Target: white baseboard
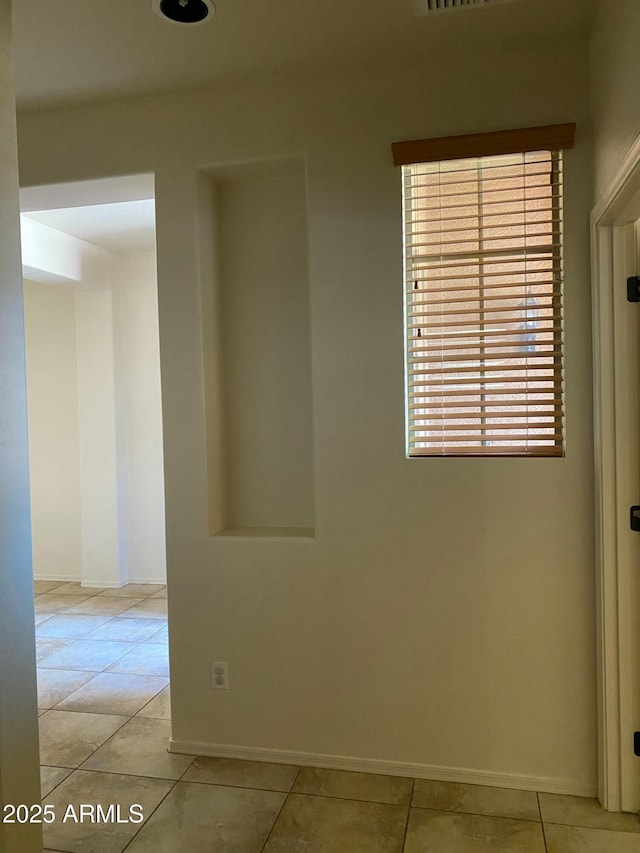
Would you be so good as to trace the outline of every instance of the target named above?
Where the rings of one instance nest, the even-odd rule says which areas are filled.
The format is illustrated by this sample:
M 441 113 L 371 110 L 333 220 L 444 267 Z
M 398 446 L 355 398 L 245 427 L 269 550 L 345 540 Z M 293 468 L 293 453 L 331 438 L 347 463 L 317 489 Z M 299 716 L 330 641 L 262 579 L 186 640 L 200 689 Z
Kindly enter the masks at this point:
M 75 582 L 80 583 L 82 587 L 89 588 L 121 588 L 128 583 L 153 584 L 166 585 L 166 579 L 152 578 L 138 578 L 132 577 L 124 583 L 119 581 L 107 580 L 103 581 L 97 580 L 93 580 L 90 582 L 85 582 L 81 576 L 75 575 L 50 575 L 34 574 L 34 580 L 38 581 L 71 582 Z
M 389 775 L 499 787 L 587 797 L 597 796 L 597 785 L 589 785 L 553 777 L 543 777 L 504 773 L 495 773 L 472 769 L 370 759 L 362 758 L 230 745 L 192 742 L 170 739 L 169 751 L 174 753 L 288 764 Z
M 46 575 L 38 573 L 33 575 L 34 581 L 73 582 L 81 582 L 82 578 L 78 575 L 63 575 L 59 574 L 55 575 Z
M 74 575 L 59 575 L 54 576 L 48 575 L 34 574 L 34 581 L 40 581 L 69 582 L 80 583 L 81 586 L 88 589 L 95 588 L 120 588 L 126 584 L 116 581 L 107 581 L 93 580 L 90 582 L 84 582 L 82 576 Z

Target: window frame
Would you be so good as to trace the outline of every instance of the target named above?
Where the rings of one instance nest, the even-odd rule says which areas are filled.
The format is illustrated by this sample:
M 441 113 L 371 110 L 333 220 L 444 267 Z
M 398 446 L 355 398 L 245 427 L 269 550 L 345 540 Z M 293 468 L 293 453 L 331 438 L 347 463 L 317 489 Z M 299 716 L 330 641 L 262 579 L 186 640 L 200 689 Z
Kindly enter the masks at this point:
M 541 375 L 541 385 L 548 386 L 549 380 L 552 382 L 544 401 L 546 407 L 539 420 L 548 421 L 538 429 L 545 435 L 541 439 L 535 433 L 529 438 L 529 423 L 527 422 L 534 415 L 524 412 L 499 413 L 500 421 L 490 427 L 494 432 L 494 439 L 488 438 L 485 446 L 471 443 L 483 440 L 478 429 L 475 429 L 474 418 L 486 423 L 484 407 L 485 392 L 483 387 L 483 376 L 490 371 L 491 363 L 482 362 L 482 354 L 476 359 L 462 358 L 462 361 L 472 365 L 468 371 L 461 370 L 466 364 L 456 365 L 451 357 L 447 362 L 454 365 L 461 372 L 475 374 L 479 379 L 474 383 L 472 378 L 463 384 L 474 384 L 480 387 L 469 391 L 469 397 L 479 396 L 478 411 L 474 411 L 465 400 L 464 405 L 453 409 L 463 408 L 462 413 L 455 411 L 448 426 L 454 428 L 447 435 L 446 410 L 437 416 L 437 410 L 416 419 L 411 413 L 410 382 L 415 381 L 415 373 L 409 369 L 412 350 L 416 347 L 410 342 L 409 304 L 411 300 L 410 282 L 407 274 L 407 257 L 409 256 L 405 175 L 402 181 L 403 239 L 403 329 L 404 329 L 405 453 L 407 458 L 438 458 L 439 457 L 492 458 L 559 458 L 565 455 L 564 406 L 563 345 L 563 317 L 561 316 L 562 279 L 556 275 L 556 269 L 561 270 L 563 239 L 562 239 L 562 185 L 558 180 L 562 173 L 562 151 L 573 146 L 575 137 L 575 124 L 519 129 L 513 131 L 500 131 L 494 133 L 467 135 L 461 137 L 441 137 L 436 139 L 412 140 L 392 145 L 394 163 L 400 167 L 442 163 L 448 175 L 455 174 L 452 164 L 443 163 L 444 160 L 475 160 L 478 168 L 478 187 L 481 187 L 482 158 L 498 155 L 522 155 L 523 182 L 529 174 L 526 171 L 527 161 L 537 162 L 535 154 L 528 158 L 525 156 L 530 152 L 549 152 L 546 160 L 541 158 L 540 162 L 548 163 L 551 186 L 558 186 L 559 199 L 551 197 L 548 210 L 549 219 L 545 221 L 551 241 L 545 257 L 550 265 L 548 291 L 543 294 L 549 305 L 544 311 L 550 311 L 550 338 L 544 341 L 548 351 L 541 350 L 541 366 L 548 370 L 547 360 L 551 360 L 552 376 Z M 412 434 L 420 431 L 433 433 L 433 423 L 425 425 L 424 430 L 415 429 L 415 420 L 440 421 L 444 424 L 440 441 L 424 436 L 426 446 L 432 440 L 432 446 L 416 449 L 419 439 L 412 439 Z M 511 370 L 529 368 L 528 357 L 519 355 L 522 351 L 522 345 L 516 344 L 515 339 L 502 344 L 510 349 L 504 354 L 504 363 L 510 358 L 513 360 L 518 352 L 518 360 L 522 358 L 521 367 L 515 366 Z M 473 291 L 477 286 L 479 303 L 483 301 L 484 272 L 477 275 L 461 273 L 460 283 L 471 278 L 477 279 L 477 283 L 471 283 L 465 292 Z M 478 245 L 477 250 L 469 249 L 469 266 L 476 264 L 480 270 L 487 252 Z M 522 402 L 527 405 L 510 404 L 516 408 L 526 408 L 530 405 L 542 408 L 543 402 L 535 400 L 531 404 L 526 395 L 537 392 L 526 390 Z M 515 438 L 512 433 L 510 440 L 508 429 L 511 427 L 518 431 L 520 424 L 516 419 L 521 416 L 523 425 L 521 432 L 526 432 L 526 438 Z M 527 234 L 522 235 L 522 257 L 528 257 Z M 522 288 L 527 299 L 529 287 L 526 281 L 526 270 Z M 442 252 L 442 245 L 436 255 L 440 253 L 442 259 L 449 260 L 452 255 Z M 456 432 L 462 432 L 465 438 L 469 431 L 469 445 L 461 437 L 455 437 Z M 558 310 L 561 328 L 556 332 L 555 314 Z M 425 326 L 430 324 L 437 330 L 437 321 L 425 320 Z M 519 298 L 515 289 L 512 296 L 504 296 L 497 299 Z M 525 205 L 526 183 L 523 183 L 522 199 Z M 482 240 L 482 226 L 479 226 L 477 242 Z M 437 408 L 429 401 L 424 408 L 435 410 Z M 446 297 L 442 288 L 434 288 L 443 292 L 440 298 L 443 304 Z M 463 344 L 456 344 L 449 349 L 463 349 Z M 463 422 L 460 429 L 455 428 L 455 420 Z M 502 426 L 501 420 L 517 421 Z M 482 204 L 478 204 L 478 214 L 481 220 Z M 423 395 L 428 401 L 429 391 L 427 389 Z M 515 256 L 520 246 L 513 246 Z M 514 276 L 522 277 L 523 273 L 514 272 Z M 478 340 L 486 337 L 479 331 Z M 494 361 L 497 368 L 500 364 L 499 358 Z M 505 394 L 511 391 L 507 382 Z M 447 445 L 447 438 L 452 438 L 452 444 Z M 513 393 L 517 393 L 517 386 L 513 384 Z M 496 439 L 504 438 L 504 441 L 496 444 Z M 505 288 L 513 287 L 511 283 L 505 284 Z M 495 452 L 487 448 L 495 445 Z M 442 337 L 440 338 L 440 350 L 442 351 Z M 455 309 L 448 309 L 455 316 Z M 465 296 L 464 301 L 473 301 Z M 484 437 L 488 433 L 482 428 Z M 521 238 L 515 235 L 513 241 Z M 424 380 L 427 387 L 430 380 Z M 494 405 L 501 408 L 494 399 Z M 470 346 L 469 353 L 475 350 Z M 463 420 L 472 421 L 469 425 Z M 429 271 L 428 265 L 423 272 Z M 501 167 L 500 161 L 494 161 Z M 434 174 L 440 172 L 434 168 Z M 506 402 L 504 408 L 510 408 Z M 547 244 L 542 244 L 542 251 Z M 549 436 L 549 441 L 542 442 Z

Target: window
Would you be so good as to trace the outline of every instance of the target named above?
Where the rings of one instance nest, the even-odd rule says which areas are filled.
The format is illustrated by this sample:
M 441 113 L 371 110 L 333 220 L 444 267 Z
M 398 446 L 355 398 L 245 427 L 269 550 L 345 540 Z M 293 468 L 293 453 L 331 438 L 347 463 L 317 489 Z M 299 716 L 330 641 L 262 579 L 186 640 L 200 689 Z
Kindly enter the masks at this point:
M 562 149 L 573 145 L 574 125 L 394 144 L 394 159 L 402 168 L 404 228 L 407 456 L 563 456 L 564 450 L 562 288 Z

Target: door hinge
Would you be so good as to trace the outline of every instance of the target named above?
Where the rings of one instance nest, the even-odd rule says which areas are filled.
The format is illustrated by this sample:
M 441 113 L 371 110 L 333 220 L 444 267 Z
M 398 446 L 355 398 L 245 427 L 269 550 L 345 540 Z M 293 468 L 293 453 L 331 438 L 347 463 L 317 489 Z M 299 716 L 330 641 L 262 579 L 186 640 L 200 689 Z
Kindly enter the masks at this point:
M 634 303 L 640 302 L 640 276 L 634 276 L 627 278 L 627 301 Z
M 636 731 L 634 734 L 634 755 L 640 757 L 640 731 Z
M 640 531 L 640 506 L 636 505 L 630 507 L 630 527 L 632 531 Z

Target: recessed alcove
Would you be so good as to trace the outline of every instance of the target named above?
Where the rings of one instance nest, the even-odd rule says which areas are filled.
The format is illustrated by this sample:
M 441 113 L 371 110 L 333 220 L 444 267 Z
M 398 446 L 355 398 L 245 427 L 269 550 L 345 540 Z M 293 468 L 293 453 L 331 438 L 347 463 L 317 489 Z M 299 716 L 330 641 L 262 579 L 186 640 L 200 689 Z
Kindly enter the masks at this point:
M 208 474 L 209 528 L 210 535 L 311 538 L 315 526 L 306 199 L 304 163 L 300 157 L 209 169 L 200 175 L 200 253 Z

